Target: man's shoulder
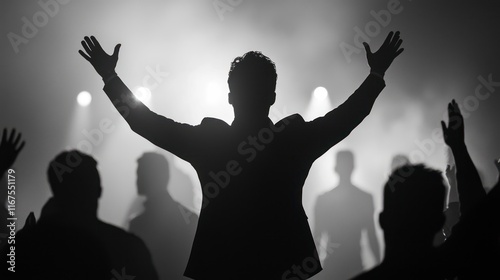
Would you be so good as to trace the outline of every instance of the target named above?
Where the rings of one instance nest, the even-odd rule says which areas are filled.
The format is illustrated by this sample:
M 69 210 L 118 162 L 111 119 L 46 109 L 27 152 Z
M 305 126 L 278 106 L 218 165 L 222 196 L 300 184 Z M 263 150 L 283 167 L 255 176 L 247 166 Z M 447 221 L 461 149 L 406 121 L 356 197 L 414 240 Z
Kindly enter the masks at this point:
M 217 135 L 220 133 L 224 133 L 224 132 L 229 130 L 230 129 L 230 125 L 223 120 L 216 118 L 210 117 L 207 117 L 203 118 L 200 124 L 196 126 L 195 126 L 201 134 L 205 136 L 212 135 Z
M 305 120 L 303 118 L 300 114 L 296 113 L 296 114 L 291 115 L 284 118 L 280 120 L 275 124 L 276 126 L 287 125 L 297 126 L 298 125 L 305 124 Z
M 225 127 L 229 127 L 229 124 L 228 124 L 224 121 L 223 120 L 211 117 L 204 117 L 202 121 L 200 125 L 200 126 L 207 127 L 219 127 L 223 128 Z

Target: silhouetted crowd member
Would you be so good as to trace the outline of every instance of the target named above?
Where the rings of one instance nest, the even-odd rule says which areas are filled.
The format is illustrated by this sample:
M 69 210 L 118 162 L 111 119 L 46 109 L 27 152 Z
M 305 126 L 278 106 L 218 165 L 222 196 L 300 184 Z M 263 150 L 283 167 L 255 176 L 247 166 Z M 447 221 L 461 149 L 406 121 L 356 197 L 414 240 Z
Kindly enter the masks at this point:
M 168 163 L 168 184 L 167 189 L 170 196 L 176 201 L 180 203 L 184 206 L 182 209 L 186 209 L 185 216 L 188 220 L 192 218 L 194 222 L 194 231 L 196 227 L 198 216 L 197 214 L 193 215 L 196 211 L 195 200 L 195 189 L 192 178 L 181 167 L 176 164 L 176 159 L 172 154 L 167 153 L 163 154 Z M 122 224 L 125 229 L 130 229 L 130 220 L 140 213 L 144 211 L 144 207 L 146 198 L 144 195 L 137 195 L 130 203 Z
M 443 210 L 445 199 L 445 186 L 440 172 L 426 168 L 422 165 L 407 165 L 395 169 L 384 188 L 384 208 L 379 218 L 380 225 L 384 231 L 385 245 L 385 256 L 383 262 L 377 267 L 354 279 L 441 279 L 434 278 L 436 270 L 429 270 L 431 264 L 426 264 L 432 260 L 433 252 L 432 242 L 435 234 L 441 228 L 444 221 Z M 397 180 L 399 175 L 408 171 L 412 170 L 411 175 L 404 177 L 402 181 Z
M 156 268 L 161 279 L 168 280 L 183 279 L 184 269 L 187 263 L 195 233 L 197 221 L 197 215 L 193 213 L 179 203 L 172 199 L 167 190 L 170 174 L 168 161 L 163 155 L 156 153 L 145 153 L 138 159 L 137 176 L 137 188 L 138 194 L 147 197 L 144 206 L 145 211 L 130 221 L 130 231 L 138 236 L 145 242 L 151 253 Z
M 15 197 L 16 189 L 16 184 L 9 184 L 8 175 L 17 176 L 14 171 L 10 172 L 8 171 L 13 165 L 18 155 L 25 145 L 25 141 L 21 141 L 22 133 L 16 133 L 16 129 L 12 129 L 9 136 L 8 130 L 4 128 L 0 145 L 0 183 L 2 184 L 0 187 L 0 240 L 0 249 L 5 246 L 8 242 L 10 234 L 10 229 L 6 226 L 8 225 L 7 218 L 12 217 L 6 207 L 6 203 L 9 195 Z
M 324 269 L 318 276 L 318 279 L 347 279 L 363 271 L 363 265 L 361 255 L 361 242 L 362 232 L 366 231 L 371 248 L 378 263 L 380 254 L 378 242 L 376 236 L 374 222 L 374 203 L 371 195 L 355 186 L 351 180 L 352 175 L 355 166 L 354 161 L 354 154 L 350 151 L 340 151 L 337 155 L 336 165 L 335 170 L 339 177 L 339 182 L 338 186 L 326 193 L 319 196 L 316 203 L 315 210 L 315 239 L 319 247 L 322 234 L 327 234 L 327 243 L 328 253 L 323 263 Z
M 30 223 L 17 234 L 16 243 L 16 270 L 15 275 L 21 279 L 115 279 L 158 279 L 150 254 L 144 243 L 136 236 L 116 227 L 101 221 L 97 218 L 98 200 L 102 191 L 99 173 L 97 169 L 97 163 L 91 156 L 74 150 L 62 152 L 50 162 L 47 172 L 48 178 L 53 196 L 44 205 L 38 222 L 34 226 L 34 216 Z
M 202 206 L 195 238 L 185 275 L 197 279 L 278 279 L 296 277 L 306 279 L 318 273 L 321 267 L 313 239 L 302 204 L 302 188 L 312 163 L 330 148 L 345 138 L 369 114 L 376 99 L 385 86 L 383 76 L 395 58 L 402 52 L 399 32 L 391 32 L 379 50 L 373 54 L 368 44 L 364 43 L 371 72 L 358 89 L 341 105 L 324 116 L 307 123 L 297 113 L 274 124 L 268 117 L 270 106 L 274 104 L 277 74 L 274 63 L 260 52 L 249 52 L 232 62 L 228 79 L 229 89 L 228 100 L 234 109 L 235 118 L 231 125 L 215 118 L 206 118 L 197 126 L 179 123 L 150 111 L 145 105 L 135 99 L 132 93 L 115 73 L 120 45 L 116 46 L 111 56 L 105 53 L 94 36 L 84 38 L 82 56 L 91 63 L 105 83 L 104 90 L 110 100 L 135 132 L 162 148 L 189 162 L 196 170 L 201 183 L 203 195 Z
M 384 188 L 384 209 L 380 216 L 380 224 L 383 230 L 386 244 L 385 257 L 382 263 L 374 269 L 355 278 L 357 280 L 374 279 L 452 279 L 458 275 L 458 279 L 491 279 L 491 273 L 498 274 L 497 267 L 481 253 L 488 252 L 485 248 L 494 246 L 499 233 L 500 226 L 498 222 L 500 210 L 500 189 L 497 185 L 487 196 L 482 185 L 477 171 L 468 153 L 464 140 L 463 118 L 456 102 L 452 101 L 448 106 L 449 126 L 442 122 L 445 143 L 452 149 L 456 164 L 457 174 L 457 187 L 460 198 L 460 211 L 462 215 L 459 222 L 453 227 L 452 233 L 443 244 L 436 248 L 432 246 L 434 236 L 443 226 L 445 218 L 443 211 L 446 192 L 441 172 L 427 168 L 422 165 L 409 165 L 398 168 L 391 175 Z M 477 260 L 489 262 L 487 268 Z

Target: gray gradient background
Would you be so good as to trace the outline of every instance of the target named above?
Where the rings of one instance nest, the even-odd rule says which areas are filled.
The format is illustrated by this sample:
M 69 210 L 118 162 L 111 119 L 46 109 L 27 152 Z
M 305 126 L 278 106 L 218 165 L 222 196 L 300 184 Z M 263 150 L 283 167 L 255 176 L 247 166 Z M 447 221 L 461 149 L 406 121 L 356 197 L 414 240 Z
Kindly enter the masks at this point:
M 43 8 L 35 1 L 2 0 L 0 6 L 2 16 L 1 35 L 2 55 L 0 127 L 14 127 L 22 132 L 27 144 L 15 165 L 17 177 L 17 216 L 22 222 L 31 210 L 38 218 L 42 204 L 51 196 L 45 173 L 49 162 L 60 150 L 77 146 L 86 139 L 82 131 L 98 130 L 101 119 L 112 120 L 113 132 L 103 134 L 102 142 L 92 146 L 92 153 L 98 161 L 104 190 L 100 203 L 99 216 L 104 220 L 120 226 L 124 225 L 135 194 L 136 159 L 145 151 L 159 150 L 132 132 L 114 109 L 102 90 L 103 83 L 90 65 L 77 52 L 81 47 L 80 42 L 85 35 L 95 35 L 109 53 L 117 42 L 122 44 L 117 72 L 131 88 L 138 87 L 153 68 L 169 73 L 153 91 L 150 109 L 181 122 L 198 124 L 204 116 L 219 117 L 230 123 L 232 119 L 232 109 L 227 103 L 227 73 L 232 59 L 250 50 L 260 50 L 276 62 L 278 74 L 277 101 L 272 109 L 280 115 L 302 113 L 308 120 L 321 115 L 345 100 L 357 87 L 369 72 L 364 53 L 353 54 L 349 63 L 338 46 L 343 42 L 353 45 L 356 26 L 362 29 L 374 19 L 370 12 L 384 10 L 391 1 L 327 0 L 309 0 L 243 1 L 220 18 L 214 8 L 212 0 L 142 1 L 92 1 L 74 0 L 59 6 L 59 10 L 16 54 L 7 36 L 10 31 L 20 35 L 24 16 L 32 22 L 32 16 Z M 443 169 L 447 161 L 445 148 L 442 143 L 428 142 L 444 115 L 447 102 L 454 97 L 460 103 L 474 95 L 479 76 L 486 77 L 491 74 L 494 81 L 500 81 L 500 1 L 420 1 L 400 1 L 401 12 L 392 16 L 389 24 L 370 40 L 371 49 L 378 49 L 389 30 L 401 30 L 405 50 L 388 71 L 385 78 L 387 85 L 370 115 L 350 136 L 315 163 L 304 188 L 304 205 L 314 227 L 313 207 L 316 196 L 336 185 L 337 178 L 333 171 L 335 151 L 346 148 L 354 149 L 357 165 L 353 182 L 374 195 L 376 210 L 380 212 L 382 186 L 388 173 L 391 157 L 397 153 L 426 152 L 417 143 L 427 143 L 428 152 L 422 160 L 431 166 Z M 492 160 L 500 155 L 498 124 L 499 116 L 500 86 L 487 99 L 479 102 L 476 109 L 466 112 L 466 136 L 472 156 L 481 172 L 486 186 L 494 185 L 496 175 Z M 177 173 L 169 189 L 174 198 L 192 209 L 199 209 L 200 193 L 195 173 L 188 164 L 163 152 L 168 156 Z M 318 105 L 311 101 L 311 93 L 319 85 L 329 90 L 329 99 Z M 76 104 L 76 95 L 84 89 L 94 95 L 90 107 L 82 108 Z M 181 186 L 181 177 L 190 182 L 191 186 Z

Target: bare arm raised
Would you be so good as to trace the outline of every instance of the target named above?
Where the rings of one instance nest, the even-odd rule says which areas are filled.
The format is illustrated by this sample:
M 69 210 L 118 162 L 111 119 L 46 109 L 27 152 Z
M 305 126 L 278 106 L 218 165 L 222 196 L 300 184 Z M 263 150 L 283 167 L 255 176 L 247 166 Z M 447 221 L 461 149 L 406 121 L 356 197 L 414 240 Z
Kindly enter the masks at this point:
M 133 94 L 117 75 L 115 69 L 118 60 L 118 56 L 121 45 L 117 44 L 112 55 L 108 55 L 103 49 L 97 39 L 93 36 L 90 37 L 85 37 L 81 43 L 85 51 L 79 50 L 79 52 L 86 60 L 90 62 L 96 71 L 102 78 L 105 84 L 104 91 L 115 107 L 127 122 L 130 126 L 132 130 L 156 145 L 173 153 L 182 158 L 188 160 L 188 153 L 196 152 L 192 144 L 196 139 L 195 132 L 193 126 L 179 123 L 154 113 L 141 102 L 135 98 Z
M 322 117 L 314 120 L 315 126 L 313 133 L 322 141 L 321 145 L 325 145 L 324 148 L 328 149 L 348 136 L 353 129 L 359 125 L 370 112 L 377 97 L 385 86 L 383 78 L 386 71 L 392 63 L 394 59 L 402 53 L 404 49 L 400 48 L 402 42 L 399 31 L 394 33 L 390 32 L 386 38 L 380 49 L 373 53 L 367 43 L 364 43 L 368 64 L 371 69 L 370 74 L 353 94 L 342 104 Z

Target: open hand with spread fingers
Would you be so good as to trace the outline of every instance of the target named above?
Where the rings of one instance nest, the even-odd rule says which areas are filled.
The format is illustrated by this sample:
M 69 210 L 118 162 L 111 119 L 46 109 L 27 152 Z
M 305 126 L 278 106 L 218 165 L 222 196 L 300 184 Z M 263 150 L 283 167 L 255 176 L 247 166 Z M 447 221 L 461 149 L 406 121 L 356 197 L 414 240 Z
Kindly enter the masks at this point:
M 4 128 L 0 145 L 0 176 L 10 168 L 11 168 L 21 150 L 22 150 L 25 144 L 25 141 L 21 141 L 22 136 L 21 133 L 16 133 L 16 130 L 14 128 L 8 135 L 8 129 Z
M 121 44 L 117 44 L 112 55 L 108 55 L 103 49 L 97 39 L 93 36 L 86 36 L 81 43 L 85 51 L 79 50 L 79 52 L 86 60 L 90 62 L 97 72 L 103 78 L 110 75 L 115 74 L 115 68 L 117 64 L 118 56 Z
M 396 32 L 390 32 L 382 45 L 376 52 L 372 53 L 369 45 L 365 42 L 363 42 L 366 52 L 367 59 L 372 72 L 375 72 L 383 76 L 395 58 L 401 54 L 405 50 L 400 47 L 403 41 L 400 38 L 400 32 L 398 31 Z

